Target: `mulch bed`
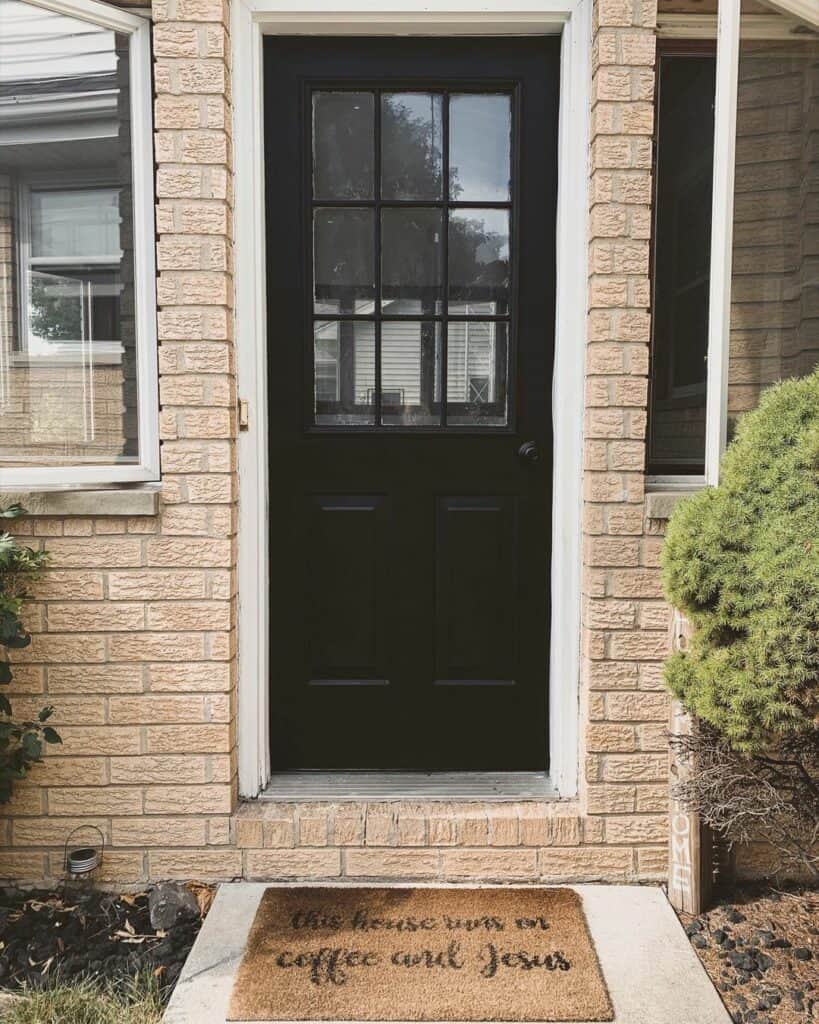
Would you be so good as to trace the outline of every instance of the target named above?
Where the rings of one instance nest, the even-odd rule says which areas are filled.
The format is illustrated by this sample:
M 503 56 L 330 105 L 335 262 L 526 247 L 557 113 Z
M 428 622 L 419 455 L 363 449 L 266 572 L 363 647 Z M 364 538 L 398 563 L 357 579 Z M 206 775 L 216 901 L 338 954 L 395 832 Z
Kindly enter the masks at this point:
M 178 977 L 212 899 L 212 890 L 206 886 L 190 885 L 198 910 L 189 908 L 168 928 L 155 928 L 150 924 L 149 893 L 115 894 L 94 890 L 26 891 L 0 888 L 0 989 L 13 991 L 50 984 L 56 976 L 62 979 L 89 975 L 118 982 L 141 972 L 153 972 L 162 986 L 170 990 Z
M 681 914 L 691 943 L 720 993 L 734 1021 L 744 1024 L 808 1024 L 819 1020 L 819 889 L 799 887 L 778 889 L 767 886 L 753 886 L 736 890 L 707 913 L 695 918 Z

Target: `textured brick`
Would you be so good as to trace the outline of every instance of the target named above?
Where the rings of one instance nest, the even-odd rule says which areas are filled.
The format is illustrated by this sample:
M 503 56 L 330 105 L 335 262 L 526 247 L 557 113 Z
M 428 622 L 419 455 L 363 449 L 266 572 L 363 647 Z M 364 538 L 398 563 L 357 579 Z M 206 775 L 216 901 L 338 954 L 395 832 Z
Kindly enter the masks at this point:
M 438 852 L 434 850 L 402 849 L 368 849 L 346 849 L 344 856 L 344 875 L 352 877 L 390 878 L 412 879 L 437 877 L 439 871 Z
M 233 807 L 231 787 L 224 785 L 191 785 L 189 786 L 150 786 L 146 788 L 144 796 L 144 809 L 146 814 L 229 814 Z
M 192 696 L 181 697 L 164 695 L 158 696 L 146 694 L 138 697 L 112 697 L 109 701 L 109 716 L 112 723 L 119 724 L 200 723 L 204 716 L 204 702 L 202 697 Z
M 208 779 L 208 767 L 205 757 L 188 754 L 157 756 L 143 755 L 132 757 L 115 757 L 110 760 L 110 780 L 112 784 L 119 785 L 137 782 L 143 786 L 151 783 L 184 784 L 205 783 Z
M 323 849 L 271 850 L 248 850 L 245 854 L 245 875 L 250 880 L 274 881 L 281 879 L 294 879 L 337 878 L 341 872 L 341 850 L 328 848 Z
M 53 602 L 48 607 L 48 618 L 49 630 L 56 632 L 75 630 L 128 631 L 143 629 L 145 624 L 145 608 L 140 604 L 108 602 L 91 603 L 75 602 L 65 604 Z
M 150 852 L 148 858 L 151 878 L 158 880 L 165 879 L 192 879 L 206 881 L 227 881 L 241 877 L 242 871 L 241 850 L 215 850 L 189 849 L 171 852 L 162 851 Z
M 160 847 L 165 846 L 205 846 L 205 822 L 201 819 L 179 815 L 168 817 L 142 818 L 121 818 L 112 820 L 112 846 Z
M 537 853 L 534 849 L 503 850 L 499 849 L 472 850 L 464 849 L 444 849 L 440 852 L 442 874 L 444 878 L 478 880 L 499 880 L 532 879 L 536 877 Z
M 180 750 L 186 750 L 191 753 L 216 753 L 229 751 L 231 746 L 229 728 L 225 725 L 212 725 L 170 726 L 151 726 L 146 729 L 148 751 L 152 753 L 174 753 Z
M 631 849 L 623 849 L 600 847 L 593 848 L 587 847 L 576 849 L 549 848 L 540 851 L 538 869 L 540 878 L 545 881 L 571 880 L 576 881 L 620 881 L 631 876 L 634 856 Z

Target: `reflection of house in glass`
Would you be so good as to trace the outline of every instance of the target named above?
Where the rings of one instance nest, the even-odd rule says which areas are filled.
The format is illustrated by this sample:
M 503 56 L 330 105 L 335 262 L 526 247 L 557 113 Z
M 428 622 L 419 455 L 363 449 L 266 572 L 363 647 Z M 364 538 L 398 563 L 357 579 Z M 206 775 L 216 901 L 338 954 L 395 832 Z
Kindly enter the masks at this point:
M 449 322 L 447 332 L 447 398 L 450 422 L 457 422 L 457 406 L 488 407 L 484 410 L 473 409 L 474 416 L 483 413 L 490 421 L 505 393 L 506 325 L 495 321 L 464 320 Z M 409 319 L 382 322 L 381 381 L 381 403 L 385 424 L 398 415 L 401 422 L 421 423 L 424 406 L 422 399 L 425 383 L 425 332 L 431 328 L 435 339 L 432 358 L 433 418 L 427 419 L 430 426 L 438 423 L 442 355 L 440 326 Z M 341 402 L 341 322 L 322 321 L 317 324 L 315 340 L 315 399 L 319 415 Z M 375 400 L 375 323 L 361 322 L 356 325 L 356 337 L 352 352 L 354 401 L 356 407 L 371 408 Z M 488 304 L 463 303 L 456 309 L 461 315 L 492 314 Z M 384 314 L 397 316 L 403 312 L 401 301 L 385 304 Z M 502 358 L 502 367 L 498 367 L 499 353 Z
M 110 30 L 14 0 L 0 0 L 0 285 L 3 315 L 0 325 L 0 450 L 11 457 L 47 465 L 75 459 L 131 461 L 136 455 L 130 111 L 128 39 Z

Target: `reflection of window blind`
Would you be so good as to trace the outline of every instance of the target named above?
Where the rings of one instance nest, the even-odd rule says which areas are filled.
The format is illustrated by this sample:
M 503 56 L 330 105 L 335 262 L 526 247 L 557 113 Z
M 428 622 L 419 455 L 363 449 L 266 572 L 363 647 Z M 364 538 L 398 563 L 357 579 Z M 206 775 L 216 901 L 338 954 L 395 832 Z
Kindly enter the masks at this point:
M 336 360 L 316 360 L 315 369 L 315 396 L 317 401 L 338 401 L 339 397 L 338 388 L 338 364 Z
M 30 196 L 31 258 L 67 258 L 118 259 L 121 253 L 118 190 L 110 187 L 64 190 L 32 190 Z

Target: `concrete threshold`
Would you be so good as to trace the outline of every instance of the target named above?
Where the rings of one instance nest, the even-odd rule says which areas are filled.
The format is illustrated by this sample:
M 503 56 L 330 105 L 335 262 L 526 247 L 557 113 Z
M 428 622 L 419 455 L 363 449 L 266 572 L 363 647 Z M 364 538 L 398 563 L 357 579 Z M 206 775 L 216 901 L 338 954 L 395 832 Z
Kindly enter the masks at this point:
M 655 887 L 600 885 L 567 886 L 580 893 L 588 922 L 615 1011 L 614 1024 L 730 1024 L 731 1018 L 699 961 L 662 890 Z M 228 883 L 220 887 L 209 914 L 186 963 L 163 1019 L 165 1024 L 225 1024 L 234 980 L 258 904 L 268 883 Z

